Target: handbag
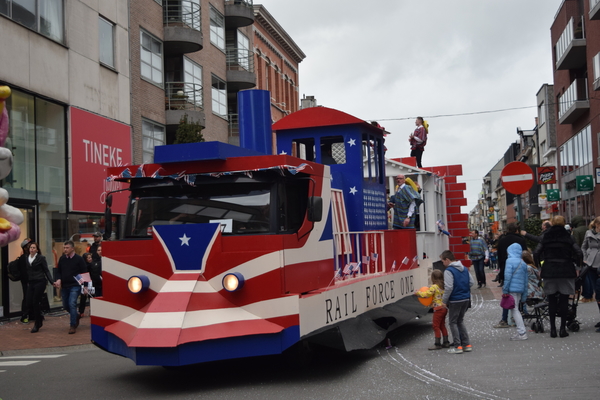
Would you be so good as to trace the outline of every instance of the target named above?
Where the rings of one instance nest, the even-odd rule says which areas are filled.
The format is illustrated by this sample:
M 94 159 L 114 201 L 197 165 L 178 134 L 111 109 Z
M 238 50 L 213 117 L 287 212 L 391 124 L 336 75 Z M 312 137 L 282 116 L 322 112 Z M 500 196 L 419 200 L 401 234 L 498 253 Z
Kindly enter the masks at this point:
M 513 309 L 515 308 L 515 304 L 513 296 L 509 294 L 503 294 L 501 299 L 500 306 L 504 309 Z

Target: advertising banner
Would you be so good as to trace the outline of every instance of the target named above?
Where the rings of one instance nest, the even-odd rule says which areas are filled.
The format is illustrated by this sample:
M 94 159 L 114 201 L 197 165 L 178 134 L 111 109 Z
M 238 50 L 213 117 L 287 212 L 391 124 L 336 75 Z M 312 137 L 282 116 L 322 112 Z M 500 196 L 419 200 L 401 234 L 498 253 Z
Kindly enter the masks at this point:
M 538 167 L 537 170 L 538 184 L 553 184 L 557 183 L 556 171 L 556 167 L 552 166 L 548 166 L 546 167 Z
M 576 176 L 576 183 L 577 191 L 590 191 L 594 190 L 594 183 L 593 176 L 591 175 L 579 175 L 581 176 Z
M 546 192 L 547 197 L 547 201 L 551 202 L 556 201 L 560 201 L 560 190 L 558 189 L 548 189 Z
M 108 192 L 125 188 L 124 184 L 117 182 L 107 182 L 107 168 L 124 165 L 131 165 L 132 161 L 131 134 L 130 126 L 71 106 L 70 114 L 71 138 L 70 142 L 71 158 L 70 172 L 71 200 L 70 209 L 75 212 L 100 213 L 105 212 L 105 199 Z M 129 192 L 125 191 L 113 195 L 112 213 L 125 214 Z

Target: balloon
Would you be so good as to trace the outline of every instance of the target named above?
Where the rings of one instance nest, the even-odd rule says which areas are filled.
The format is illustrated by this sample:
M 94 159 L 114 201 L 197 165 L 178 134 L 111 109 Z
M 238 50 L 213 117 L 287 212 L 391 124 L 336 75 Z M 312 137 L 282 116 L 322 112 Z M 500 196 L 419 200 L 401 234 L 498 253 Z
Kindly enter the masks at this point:
M 427 307 L 428 307 L 432 304 L 433 300 L 433 296 L 425 297 L 416 296 L 421 304 Z M 425 286 L 418 290 L 418 292 L 424 293 L 428 291 L 429 289 L 429 287 Z

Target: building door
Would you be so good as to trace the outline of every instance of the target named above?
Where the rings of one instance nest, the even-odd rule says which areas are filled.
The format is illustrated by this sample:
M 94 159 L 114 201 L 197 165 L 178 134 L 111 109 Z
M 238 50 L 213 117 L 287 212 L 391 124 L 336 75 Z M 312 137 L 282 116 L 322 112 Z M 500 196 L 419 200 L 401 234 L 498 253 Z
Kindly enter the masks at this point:
M 1 270 L 0 277 L 0 297 L 1 301 L 0 310 L 0 318 L 10 318 L 22 315 L 21 314 L 22 303 L 24 298 L 24 284 L 20 281 L 11 281 L 8 277 L 7 265 L 10 261 L 14 260 L 22 254 L 21 244 L 25 238 L 32 238 L 37 240 L 35 232 L 36 210 L 34 205 L 17 204 L 13 203 L 12 205 L 17 208 L 23 213 L 24 219 L 23 223 L 19 226 L 21 231 L 20 238 L 1 248 L 0 251 Z

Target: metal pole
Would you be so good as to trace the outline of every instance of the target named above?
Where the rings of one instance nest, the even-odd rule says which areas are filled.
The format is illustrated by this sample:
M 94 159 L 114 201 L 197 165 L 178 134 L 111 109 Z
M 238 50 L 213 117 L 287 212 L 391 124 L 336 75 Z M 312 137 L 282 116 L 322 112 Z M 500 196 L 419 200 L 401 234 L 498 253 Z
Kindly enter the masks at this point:
M 525 227 L 521 225 L 522 219 L 523 221 L 522 208 L 521 199 L 521 195 L 517 195 L 516 197 L 517 201 L 517 221 L 519 225 L 521 230 Z

